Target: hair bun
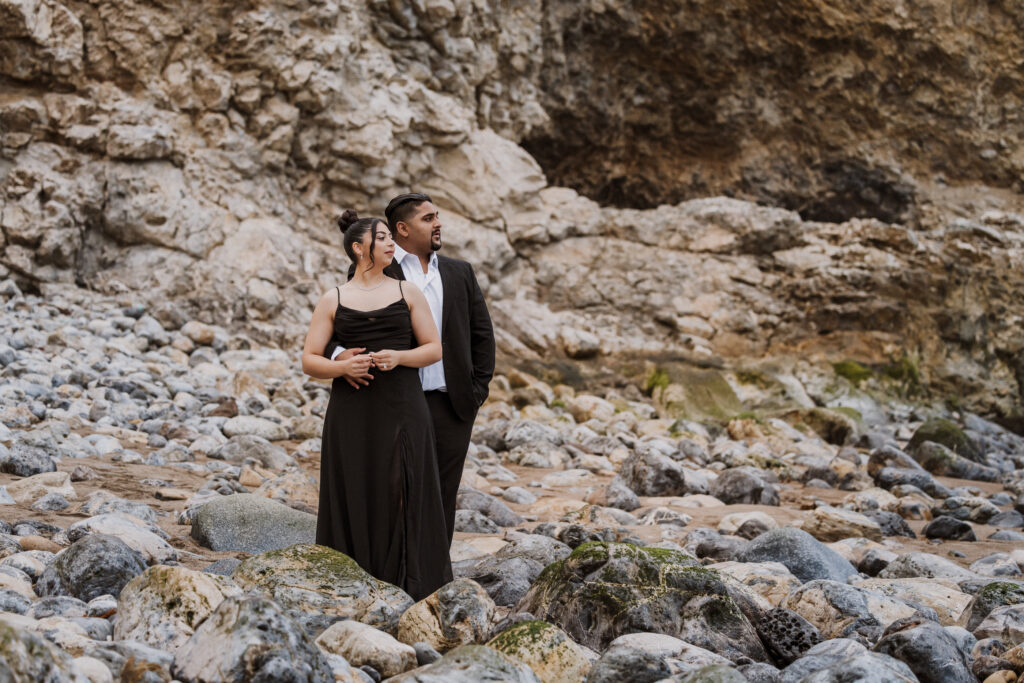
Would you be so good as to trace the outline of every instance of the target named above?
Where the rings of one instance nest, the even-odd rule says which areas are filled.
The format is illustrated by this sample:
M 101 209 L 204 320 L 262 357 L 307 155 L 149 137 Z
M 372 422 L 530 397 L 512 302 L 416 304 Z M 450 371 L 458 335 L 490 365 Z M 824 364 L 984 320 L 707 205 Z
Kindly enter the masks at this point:
M 338 225 L 343 234 L 350 225 L 359 220 L 357 212 L 351 209 L 346 209 L 337 220 Z

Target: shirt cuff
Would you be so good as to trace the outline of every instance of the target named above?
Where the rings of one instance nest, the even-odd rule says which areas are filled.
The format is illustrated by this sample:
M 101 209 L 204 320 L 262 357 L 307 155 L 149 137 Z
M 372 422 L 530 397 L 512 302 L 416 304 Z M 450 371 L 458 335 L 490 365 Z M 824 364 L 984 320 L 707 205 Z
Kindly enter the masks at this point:
M 334 360 L 347 349 L 344 347 L 339 346 L 333 350 L 330 360 Z

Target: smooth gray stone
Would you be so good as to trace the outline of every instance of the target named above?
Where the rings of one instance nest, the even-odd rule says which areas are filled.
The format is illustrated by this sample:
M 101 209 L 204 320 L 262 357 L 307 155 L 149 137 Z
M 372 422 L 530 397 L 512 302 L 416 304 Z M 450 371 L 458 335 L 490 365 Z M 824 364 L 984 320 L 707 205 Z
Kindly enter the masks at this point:
M 141 555 L 118 538 L 102 534 L 90 534 L 78 540 L 60 554 L 46 570 L 36 583 L 36 592 L 42 596 L 70 595 L 86 602 L 105 593 L 117 597 L 126 583 L 145 570 L 146 565 Z
M 485 556 L 484 558 L 461 561 L 453 564 L 453 572 L 456 578 L 469 578 L 480 584 L 487 592 L 498 606 L 514 606 L 526 593 L 544 568 L 542 564 L 530 558 L 521 556 L 511 557 Z
M 501 529 L 497 524 L 482 513 L 476 510 L 468 510 L 458 509 L 455 514 L 455 530 L 460 532 L 469 533 L 497 534 Z
M 297 544 L 314 543 L 316 533 L 316 517 L 293 509 L 270 499 L 247 493 L 241 493 L 215 499 L 201 506 L 196 513 L 191 529 L 191 536 L 201 545 L 216 551 L 241 551 L 256 554 L 288 547 Z
M 529 667 L 483 645 L 462 645 L 431 664 L 388 679 L 389 683 L 480 683 L 484 681 L 500 681 L 504 683 L 541 683 Z
M 858 574 L 856 568 L 840 555 L 804 531 L 792 528 L 782 528 L 771 530 L 752 540 L 736 554 L 736 559 L 742 562 L 755 562 L 774 561 L 782 563 L 796 576 L 804 582 L 816 579 L 826 579 L 845 583 L 848 577 Z
M 514 526 L 523 523 L 525 520 L 513 511 L 503 502 L 495 497 L 472 488 L 463 486 L 459 488 L 456 503 L 458 509 L 479 511 L 497 524 L 504 527 Z
M 241 564 L 241 560 L 234 558 L 226 558 L 217 561 L 203 568 L 202 571 L 206 573 L 216 574 L 226 576 L 230 576 L 235 569 Z

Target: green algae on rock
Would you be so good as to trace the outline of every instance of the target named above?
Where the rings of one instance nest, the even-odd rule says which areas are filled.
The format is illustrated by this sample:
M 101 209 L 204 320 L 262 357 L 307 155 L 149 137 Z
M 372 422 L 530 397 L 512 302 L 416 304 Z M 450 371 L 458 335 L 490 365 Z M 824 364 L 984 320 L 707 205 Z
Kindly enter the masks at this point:
M 981 451 L 973 441 L 965 434 L 963 430 L 950 420 L 938 418 L 926 421 L 918 428 L 907 445 L 907 451 L 911 453 L 927 440 L 945 446 L 961 456 L 977 462 L 983 462 Z
M 87 680 L 75 673 L 72 658 L 66 653 L 40 635 L 0 622 L 0 681 L 33 681 L 37 683 L 62 683 L 66 681 L 78 682 Z
M 230 576 L 243 590 L 257 590 L 269 595 L 289 612 L 323 614 L 329 618 L 342 617 L 353 618 L 386 631 L 394 636 L 401 615 L 414 601 L 409 595 L 397 587 L 374 578 L 349 557 L 333 549 L 313 544 L 301 544 L 255 556 L 243 561 Z
M 544 683 L 566 682 L 584 680 L 598 654 L 574 642 L 562 629 L 545 621 L 531 620 L 516 624 L 494 637 L 487 646 L 529 666 Z
M 501 681 L 505 683 L 542 683 L 536 674 L 526 665 L 490 647 L 482 645 L 463 645 L 446 654 L 440 659 L 430 664 L 389 679 L 389 683 L 478 683 L 482 681 Z
M 1024 602 L 1024 586 L 1017 583 L 1004 581 L 997 581 L 985 585 L 977 594 L 964 611 L 967 630 L 972 631 L 995 609 L 1002 606 L 1019 604 Z
M 516 612 L 527 612 L 558 625 L 579 643 L 599 651 L 620 635 L 635 632 L 656 632 L 677 637 L 732 659 L 744 656 L 763 662 L 767 657 L 753 627 L 730 596 L 718 571 L 702 568 L 693 557 L 679 551 L 617 543 L 592 542 L 581 545 L 568 557 L 548 566 L 516 608 Z

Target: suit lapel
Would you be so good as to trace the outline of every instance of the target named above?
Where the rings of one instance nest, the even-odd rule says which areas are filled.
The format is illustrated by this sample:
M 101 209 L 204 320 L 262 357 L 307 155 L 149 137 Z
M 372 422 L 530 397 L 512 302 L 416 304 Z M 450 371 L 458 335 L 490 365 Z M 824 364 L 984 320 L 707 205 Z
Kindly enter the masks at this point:
M 442 287 L 442 328 L 439 333 L 443 336 L 444 330 L 447 326 L 450 315 L 454 295 L 456 289 L 453 279 L 454 275 L 451 268 L 450 262 L 444 257 L 438 255 L 438 266 Z

